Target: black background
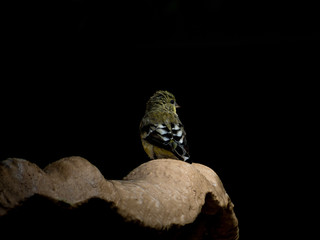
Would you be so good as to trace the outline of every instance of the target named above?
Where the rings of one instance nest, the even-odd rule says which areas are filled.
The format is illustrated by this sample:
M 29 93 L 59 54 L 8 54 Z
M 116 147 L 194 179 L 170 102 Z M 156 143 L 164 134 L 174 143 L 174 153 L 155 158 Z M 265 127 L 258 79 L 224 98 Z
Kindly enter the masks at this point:
M 308 45 L 319 38 L 318 25 L 319 20 L 316 3 L 303 3 L 296 1 L 246 1 L 242 2 L 226 0 L 186 0 L 182 1 L 176 0 L 152 1 L 140 0 L 135 2 L 126 0 L 118 1 L 100 1 L 70 0 L 68 1 L 11 1 L 3 6 L 2 40 L 7 40 L 16 47 L 42 48 L 57 49 L 74 47 L 81 51 L 85 49 L 106 48 L 110 50 L 118 47 L 117 51 L 138 47 L 202 47 L 227 45 L 296 43 L 302 41 Z
M 38 164 L 41 168 L 63 157 L 82 156 L 98 167 L 106 179 L 120 179 L 148 159 L 141 146 L 138 127 L 145 110 L 145 103 L 156 90 L 168 90 L 174 94 L 180 107 L 177 112 L 186 129 L 192 160 L 207 165 L 217 172 L 233 202 L 240 226 L 240 239 L 272 238 L 292 234 L 292 228 L 299 230 L 303 221 L 309 227 L 307 218 L 299 214 L 304 211 L 300 193 L 307 191 L 300 178 L 311 170 L 305 170 L 311 151 L 315 146 L 312 140 L 316 113 L 317 91 L 312 81 L 317 79 L 315 56 L 319 37 L 316 27 L 317 17 L 315 7 L 300 3 L 243 3 L 222 1 L 184 1 L 176 8 L 173 1 L 152 4 L 142 1 L 109 1 L 104 3 L 93 1 L 75 1 L 15 2 L 6 8 L 3 34 L 5 57 L 3 66 L 4 80 L 1 87 L 1 160 L 11 157 L 22 158 Z

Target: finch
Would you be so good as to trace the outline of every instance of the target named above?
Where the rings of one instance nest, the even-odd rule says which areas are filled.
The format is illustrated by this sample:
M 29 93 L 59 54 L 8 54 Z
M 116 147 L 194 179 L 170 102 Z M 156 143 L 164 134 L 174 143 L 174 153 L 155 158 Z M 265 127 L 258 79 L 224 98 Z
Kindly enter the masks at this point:
M 167 158 L 176 159 L 186 161 L 190 158 L 184 127 L 179 118 L 175 109 L 179 107 L 173 94 L 166 91 L 158 91 L 147 101 L 145 114 L 140 123 L 140 135 L 143 147 L 148 156 L 152 159 Z

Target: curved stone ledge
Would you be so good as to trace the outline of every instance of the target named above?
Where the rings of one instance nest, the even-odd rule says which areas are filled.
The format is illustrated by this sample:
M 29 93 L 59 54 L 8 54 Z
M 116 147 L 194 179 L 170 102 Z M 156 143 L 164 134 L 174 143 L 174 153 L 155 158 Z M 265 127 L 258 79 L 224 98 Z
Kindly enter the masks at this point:
M 55 205 L 60 208 L 58 202 L 63 203 L 71 209 L 76 209 L 87 204 L 94 198 L 106 203 L 124 222 L 134 223 L 143 228 L 148 228 L 158 232 L 167 231 L 179 227 L 182 232 L 184 226 L 197 226 L 191 231 L 196 232 L 197 237 L 193 238 L 194 234 L 188 234 L 190 239 L 203 239 L 205 235 L 208 239 L 238 239 L 238 222 L 233 210 L 233 205 L 218 176 L 212 169 L 197 163 L 189 164 L 182 161 L 167 159 L 160 159 L 147 162 L 134 169 L 122 180 L 106 180 L 97 168 L 84 158 L 78 157 L 68 157 L 57 161 L 42 169 L 26 160 L 13 158 L 2 161 L 0 165 L 0 219 L 10 214 L 12 210 L 24 205 L 27 200 L 39 196 L 52 200 Z

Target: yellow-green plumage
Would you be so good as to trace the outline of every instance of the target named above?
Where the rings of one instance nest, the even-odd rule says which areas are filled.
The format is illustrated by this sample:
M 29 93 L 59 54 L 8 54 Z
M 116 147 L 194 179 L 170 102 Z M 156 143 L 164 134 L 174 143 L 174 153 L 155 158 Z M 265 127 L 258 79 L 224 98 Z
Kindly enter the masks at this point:
M 183 126 L 176 112 L 177 104 L 174 95 L 166 91 L 158 91 L 148 100 L 145 114 L 140 124 L 140 134 L 143 147 L 148 156 L 152 159 L 165 158 L 169 158 L 178 159 L 186 161 L 189 159 L 188 148 L 185 136 L 186 136 Z

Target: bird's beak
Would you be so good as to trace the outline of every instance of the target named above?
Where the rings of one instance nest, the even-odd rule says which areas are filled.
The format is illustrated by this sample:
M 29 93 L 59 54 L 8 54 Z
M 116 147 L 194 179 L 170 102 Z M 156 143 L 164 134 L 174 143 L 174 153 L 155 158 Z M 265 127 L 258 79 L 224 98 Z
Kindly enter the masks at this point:
M 180 108 L 180 106 L 176 103 L 175 102 L 175 107 L 178 108 Z

